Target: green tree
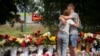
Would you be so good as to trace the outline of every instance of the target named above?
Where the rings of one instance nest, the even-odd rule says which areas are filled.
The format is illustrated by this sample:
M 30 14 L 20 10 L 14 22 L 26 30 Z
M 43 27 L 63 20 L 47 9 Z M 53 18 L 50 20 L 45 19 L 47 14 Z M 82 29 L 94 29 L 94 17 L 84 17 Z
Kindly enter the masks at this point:
M 20 9 L 23 10 L 26 6 L 27 8 L 29 4 L 29 0 L 0 0 L 0 9 L 1 7 L 0 12 L 0 24 L 5 24 L 7 20 L 9 23 L 13 18 L 17 19 L 17 20 L 19 19 L 14 17 L 16 17 L 19 16 L 17 14 L 18 10 L 17 9 L 17 5 L 20 5 Z
M 82 22 L 84 29 L 83 27 L 83 31 L 87 31 L 94 32 L 100 30 L 100 21 L 99 23 L 100 19 L 99 21 L 100 15 L 99 16 L 100 8 L 99 4 L 97 0 L 43 0 L 44 4 L 45 12 L 44 13 L 44 17 L 43 21 L 44 25 L 46 25 L 50 27 L 53 25 L 54 26 L 57 26 L 58 24 L 58 18 L 62 11 L 66 8 L 68 3 L 73 3 L 74 4 L 76 8 L 75 9 L 77 13 L 79 13 L 80 18 Z M 58 13 L 59 10 L 60 13 Z M 56 27 L 52 27 L 54 28 Z
M 13 0 L 0 0 L 0 9 L 1 7 L 0 12 L 0 24 L 5 24 L 7 19 L 8 21 L 12 19 L 13 17 L 14 19 L 14 15 L 13 14 L 14 12 L 15 15 L 17 13 L 17 9 L 15 5 Z M 13 12 L 12 14 L 11 12 L 12 12 Z

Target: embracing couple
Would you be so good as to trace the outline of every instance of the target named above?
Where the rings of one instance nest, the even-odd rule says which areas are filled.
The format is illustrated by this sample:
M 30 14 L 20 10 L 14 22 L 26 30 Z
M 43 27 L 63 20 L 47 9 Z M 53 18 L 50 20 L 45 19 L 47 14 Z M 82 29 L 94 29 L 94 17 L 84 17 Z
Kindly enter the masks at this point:
M 78 35 L 78 29 L 77 28 L 79 27 L 80 23 L 79 16 L 74 10 L 75 6 L 72 4 L 68 4 L 67 9 L 64 10 L 62 14 L 62 15 L 59 16 L 59 22 L 60 20 L 59 27 L 59 31 L 57 37 L 58 37 L 57 40 L 57 48 L 58 56 L 67 56 L 66 52 L 67 54 L 67 48 L 69 47 L 70 52 L 70 56 L 77 56 L 77 52 L 76 48 Z

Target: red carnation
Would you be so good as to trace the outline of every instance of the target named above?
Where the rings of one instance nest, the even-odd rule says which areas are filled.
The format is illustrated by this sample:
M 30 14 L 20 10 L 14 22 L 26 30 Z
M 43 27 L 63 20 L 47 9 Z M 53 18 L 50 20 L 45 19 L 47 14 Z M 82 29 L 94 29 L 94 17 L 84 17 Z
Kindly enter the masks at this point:
M 26 45 L 24 41 L 21 43 L 21 47 L 26 47 Z

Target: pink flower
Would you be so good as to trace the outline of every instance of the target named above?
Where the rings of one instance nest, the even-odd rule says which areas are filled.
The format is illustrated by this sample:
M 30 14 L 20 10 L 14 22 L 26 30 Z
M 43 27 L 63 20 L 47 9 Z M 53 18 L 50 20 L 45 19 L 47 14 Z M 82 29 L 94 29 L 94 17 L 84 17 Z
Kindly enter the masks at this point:
M 43 56 L 49 56 L 49 54 L 48 53 L 44 53 Z

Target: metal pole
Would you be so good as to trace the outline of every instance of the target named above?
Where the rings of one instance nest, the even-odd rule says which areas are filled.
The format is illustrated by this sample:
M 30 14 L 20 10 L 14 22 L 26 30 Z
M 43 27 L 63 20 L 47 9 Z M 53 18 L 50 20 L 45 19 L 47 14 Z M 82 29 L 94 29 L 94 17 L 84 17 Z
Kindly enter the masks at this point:
M 26 6 L 24 6 L 24 21 L 23 32 L 27 31 L 26 30 Z

